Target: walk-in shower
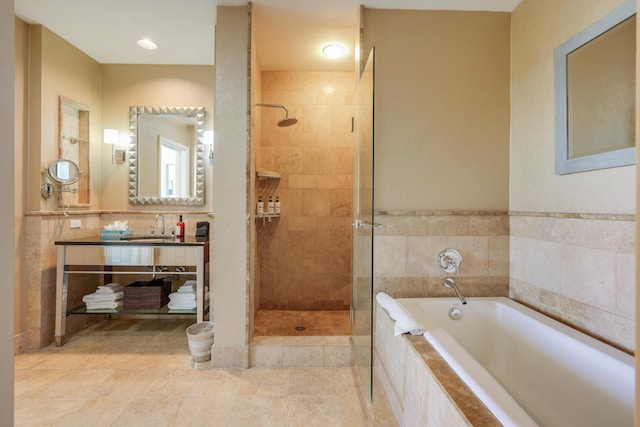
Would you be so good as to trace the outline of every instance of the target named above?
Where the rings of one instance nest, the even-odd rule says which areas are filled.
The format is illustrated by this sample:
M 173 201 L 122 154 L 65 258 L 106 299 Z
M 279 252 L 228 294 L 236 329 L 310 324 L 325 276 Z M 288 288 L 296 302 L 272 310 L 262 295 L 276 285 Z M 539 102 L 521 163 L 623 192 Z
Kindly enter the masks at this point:
M 286 127 L 291 126 L 296 124 L 298 120 L 296 118 L 288 116 L 288 110 L 286 106 L 278 104 L 272 104 L 258 103 L 257 106 L 273 108 L 281 108 L 285 110 L 285 118 L 277 122 L 277 126 L 282 127 Z

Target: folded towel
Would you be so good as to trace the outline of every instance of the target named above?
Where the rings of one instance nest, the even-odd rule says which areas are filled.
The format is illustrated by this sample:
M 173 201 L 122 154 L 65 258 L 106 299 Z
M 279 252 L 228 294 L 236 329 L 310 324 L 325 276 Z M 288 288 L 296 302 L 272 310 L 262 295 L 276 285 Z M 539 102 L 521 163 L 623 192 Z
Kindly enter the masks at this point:
M 188 286 L 192 285 L 194 288 L 197 284 L 197 281 L 195 280 L 189 279 L 191 280 L 185 280 L 183 286 Z
M 122 305 L 122 301 L 116 301 L 110 302 L 104 301 L 102 302 L 87 302 L 86 305 L 87 310 L 99 310 L 103 309 L 112 310 L 121 309 L 123 304 Z
M 183 285 L 176 291 L 179 293 L 190 293 L 195 292 L 196 288 L 195 285 Z
M 193 293 L 183 293 L 175 292 L 170 294 L 169 295 L 169 299 L 174 302 L 185 302 L 194 301 L 196 300 L 196 296 L 195 292 Z
M 395 320 L 395 336 L 397 336 L 408 332 L 412 335 L 420 335 L 424 334 L 425 330 L 411 315 L 402 305 L 389 295 L 383 292 L 379 292 L 376 296 L 376 299 L 379 305 L 383 307 L 389 314 L 391 318 Z
M 191 310 L 196 308 L 196 302 L 194 301 L 190 303 L 175 303 L 177 302 L 170 301 L 168 304 L 168 308 L 171 310 Z
M 115 283 L 110 283 L 110 284 L 102 286 L 98 286 L 98 287 L 95 293 L 100 294 L 108 294 L 122 291 L 124 287 L 120 285 Z
M 94 293 L 83 296 L 82 301 L 86 303 L 87 302 L 94 302 L 105 301 L 110 302 L 124 298 L 123 297 L 123 291 L 115 292 L 106 294 L 102 294 Z

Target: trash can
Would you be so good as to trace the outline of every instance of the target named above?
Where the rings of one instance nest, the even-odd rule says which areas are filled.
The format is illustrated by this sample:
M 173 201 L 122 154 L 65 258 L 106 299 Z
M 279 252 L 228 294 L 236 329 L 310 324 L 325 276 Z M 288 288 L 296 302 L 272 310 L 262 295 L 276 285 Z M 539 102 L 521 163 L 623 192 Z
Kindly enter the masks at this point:
M 214 322 L 201 322 L 189 326 L 186 330 L 188 341 L 188 346 L 192 356 L 192 366 L 195 368 L 203 368 L 211 365 L 211 357 L 212 347 L 214 343 Z

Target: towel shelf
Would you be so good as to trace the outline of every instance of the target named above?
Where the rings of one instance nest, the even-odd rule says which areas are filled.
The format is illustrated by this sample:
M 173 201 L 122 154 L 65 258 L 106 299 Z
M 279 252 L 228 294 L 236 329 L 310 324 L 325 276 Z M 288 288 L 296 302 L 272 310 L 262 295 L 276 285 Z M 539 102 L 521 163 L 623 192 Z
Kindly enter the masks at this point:
M 70 315 L 92 315 L 101 314 L 109 316 L 116 315 L 194 315 L 198 323 L 203 322 L 209 314 L 209 305 L 205 299 L 205 288 L 208 282 L 204 269 L 209 262 L 209 242 L 188 238 L 180 241 L 168 242 L 153 242 L 145 241 L 137 242 L 109 240 L 103 241 L 98 238 L 54 242 L 57 250 L 56 289 L 55 346 L 62 346 L 66 340 L 66 318 Z M 139 276 L 147 278 L 151 276 L 163 277 L 168 275 L 179 277 L 192 276 L 196 282 L 196 308 L 191 310 L 169 310 L 167 305 L 156 309 L 133 309 L 121 308 L 112 310 L 104 309 L 87 309 L 85 303 L 68 308 L 68 296 L 78 294 L 69 290 L 86 282 L 86 277 L 97 276 L 96 285 L 101 285 L 103 280 L 110 280 L 110 276 L 120 277 L 127 281 L 133 277 Z M 162 271 L 158 266 L 172 266 L 172 271 Z

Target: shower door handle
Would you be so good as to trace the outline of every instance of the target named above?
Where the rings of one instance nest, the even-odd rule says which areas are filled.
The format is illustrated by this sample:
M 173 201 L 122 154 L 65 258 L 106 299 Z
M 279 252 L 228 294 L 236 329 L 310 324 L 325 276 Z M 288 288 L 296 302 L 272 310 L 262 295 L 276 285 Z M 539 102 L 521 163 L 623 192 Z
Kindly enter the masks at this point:
M 380 229 L 382 228 L 382 224 L 378 223 L 371 223 L 361 220 L 355 220 L 353 224 L 353 227 L 357 229 L 370 229 L 368 230 L 375 229 Z

